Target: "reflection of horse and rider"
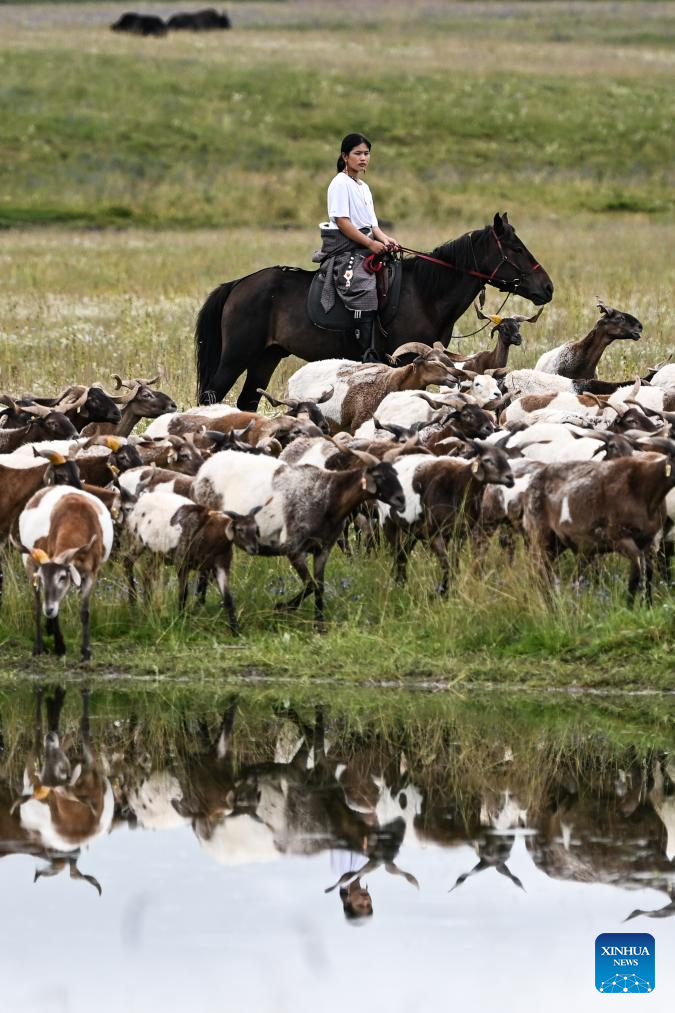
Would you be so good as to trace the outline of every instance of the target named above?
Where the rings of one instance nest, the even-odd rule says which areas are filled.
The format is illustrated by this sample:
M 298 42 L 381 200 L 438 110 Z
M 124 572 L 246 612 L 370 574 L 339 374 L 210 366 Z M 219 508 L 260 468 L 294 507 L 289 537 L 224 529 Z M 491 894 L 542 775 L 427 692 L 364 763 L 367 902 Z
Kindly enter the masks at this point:
M 256 411 L 261 394 L 281 360 L 291 354 L 310 362 L 340 358 L 377 362 L 411 339 L 432 346 L 438 340 L 447 348 L 455 324 L 487 284 L 507 295 L 513 292 L 541 307 L 554 296 L 551 279 L 517 235 L 506 214 L 495 214 L 492 223 L 442 244 L 429 253 L 403 248 L 379 226 L 370 189 L 363 177 L 369 162 L 371 142 L 359 132 L 344 137 L 335 175 L 328 188 L 327 203 L 328 220 L 320 225 L 322 248 L 313 256 L 320 268 L 312 272 L 289 266 L 268 267 L 216 287 L 199 311 L 195 332 L 199 403 L 220 402 L 243 374 L 247 375 L 237 402 L 239 410 Z

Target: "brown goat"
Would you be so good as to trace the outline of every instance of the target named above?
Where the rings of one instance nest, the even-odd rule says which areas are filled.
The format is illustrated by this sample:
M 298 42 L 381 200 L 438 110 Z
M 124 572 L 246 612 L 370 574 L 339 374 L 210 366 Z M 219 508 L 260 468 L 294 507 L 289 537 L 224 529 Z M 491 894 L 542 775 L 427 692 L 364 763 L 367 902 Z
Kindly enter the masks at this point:
M 567 548 L 584 557 L 618 552 L 631 562 L 627 600 L 631 605 L 644 579 L 647 600 L 651 601 L 652 553 L 655 539 L 663 529 L 665 518 L 664 497 L 675 484 L 672 459 L 675 452 L 675 441 L 654 438 L 651 442 L 665 451 L 665 456 L 659 453 L 648 453 L 610 461 L 554 464 L 545 466 L 532 477 L 524 501 L 523 525 L 534 552 L 548 577 L 552 578 L 552 560 Z

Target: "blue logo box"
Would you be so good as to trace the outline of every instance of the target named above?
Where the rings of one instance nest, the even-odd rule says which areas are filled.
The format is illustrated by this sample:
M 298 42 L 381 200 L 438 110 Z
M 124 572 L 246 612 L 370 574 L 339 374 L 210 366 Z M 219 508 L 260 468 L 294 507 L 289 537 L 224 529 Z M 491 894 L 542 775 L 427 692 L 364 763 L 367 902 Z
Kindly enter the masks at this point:
M 648 993 L 653 991 L 655 986 L 655 942 L 652 934 L 642 933 L 604 933 L 597 937 L 595 943 L 595 988 L 602 993 L 623 994 Z

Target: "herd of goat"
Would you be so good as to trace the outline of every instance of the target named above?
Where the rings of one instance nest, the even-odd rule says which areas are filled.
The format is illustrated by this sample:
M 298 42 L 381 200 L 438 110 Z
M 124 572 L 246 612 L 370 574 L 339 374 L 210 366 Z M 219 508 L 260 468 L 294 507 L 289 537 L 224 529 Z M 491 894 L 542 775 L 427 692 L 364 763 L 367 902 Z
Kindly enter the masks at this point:
M 482 316 L 497 342 L 493 348 L 469 356 L 412 341 L 398 347 L 390 364 L 363 364 L 343 359 L 307 363 L 291 376 L 284 400 L 264 395 L 282 414 L 245 413 L 225 404 L 202 405 L 183 411 L 149 379 L 114 377 L 116 388 L 108 393 L 101 384 L 70 386 L 53 398 L 3 396 L 0 417 L 0 544 L 10 542 L 21 554 L 34 591 L 35 653 L 44 651 L 42 612 L 58 655 L 66 650 L 59 623 L 59 605 L 71 586 L 81 589 L 82 658 L 90 658 L 89 605 L 98 574 L 111 555 L 124 561 L 131 603 L 136 601 L 135 562 L 143 552 L 168 559 L 177 567 L 180 609 L 186 605 L 190 572 L 198 571 L 198 594 L 203 601 L 210 576 L 215 576 L 233 633 L 239 628 L 229 581 L 234 546 L 252 555 L 285 555 L 301 579 L 301 590 L 282 607 L 293 608 L 313 594 L 317 622 L 324 619 L 324 571 L 330 552 L 339 541 L 348 552 L 352 528 L 359 548 L 367 548 L 383 537 L 393 552 L 396 578 L 405 581 L 407 559 L 418 541 L 430 547 L 442 568 L 438 593 L 447 594 L 459 546 L 469 537 L 479 544 L 496 531 L 507 548 L 519 533 L 550 581 L 556 556 L 569 548 L 583 560 L 602 553 L 620 553 L 631 562 L 627 594 L 631 603 L 642 585 L 649 601 L 656 550 L 667 579 L 675 530 L 675 439 L 675 363 L 653 366 L 644 377 L 610 382 L 597 380 L 597 362 L 611 341 L 640 339 L 642 326 L 634 316 L 599 303 L 600 317 L 587 336 L 543 354 L 534 369 L 508 370 L 509 348 L 521 343 L 520 325 L 538 318 Z M 131 435 L 140 419 L 152 420 L 142 435 Z

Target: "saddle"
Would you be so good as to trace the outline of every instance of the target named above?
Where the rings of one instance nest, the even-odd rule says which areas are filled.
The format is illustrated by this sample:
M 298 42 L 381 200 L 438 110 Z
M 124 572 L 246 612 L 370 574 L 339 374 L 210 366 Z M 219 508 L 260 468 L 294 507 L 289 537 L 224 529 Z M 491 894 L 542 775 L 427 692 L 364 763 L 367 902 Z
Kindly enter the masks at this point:
M 358 319 L 353 311 L 347 309 L 336 294 L 335 303 L 329 312 L 324 311 L 321 299 L 325 277 L 324 272 L 320 267 L 314 274 L 311 282 L 307 300 L 307 313 L 314 326 L 327 330 L 352 332 L 358 325 Z M 395 318 L 399 305 L 402 274 L 402 267 L 400 261 L 392 260 L 376 274 L 378 301 L 378 318 L 383 329 L 387 329 Z

